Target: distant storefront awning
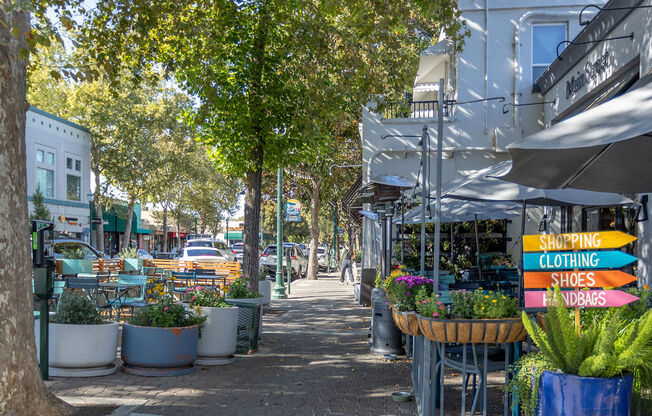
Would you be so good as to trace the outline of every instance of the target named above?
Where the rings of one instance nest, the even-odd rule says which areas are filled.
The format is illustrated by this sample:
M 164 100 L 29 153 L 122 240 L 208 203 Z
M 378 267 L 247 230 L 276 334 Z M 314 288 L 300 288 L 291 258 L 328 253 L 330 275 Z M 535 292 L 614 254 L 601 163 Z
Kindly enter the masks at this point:
M 137 228 L 136 233 L 139 234 L 152 234 L 152 230 L 151 229 L 147 229 Z
M 243 231 L 227 231 L 229 232 L 225 233 L 225 240 L 230 240 L 228 241 L 235 240 L 242 240 L 243 238 Z
M 174 238 L 178 237 L 177 232 L 173 231 L 168 231 L 168 237 L 174 237 Z M 182 232 L 180 234 L 179 232 L 180 238 L 186 238 L 187 234 L 188 233 Z

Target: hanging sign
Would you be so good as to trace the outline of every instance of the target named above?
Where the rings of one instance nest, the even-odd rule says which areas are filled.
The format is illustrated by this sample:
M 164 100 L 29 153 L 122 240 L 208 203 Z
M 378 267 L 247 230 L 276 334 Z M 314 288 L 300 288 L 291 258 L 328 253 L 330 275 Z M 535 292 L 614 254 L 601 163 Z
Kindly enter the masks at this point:
M 301 222 L 301 208 L 300 201 L 294 199 L 290 199 L 286 201 L 286 221 L 291 222 Z
M 618 270 L 598 270 L 594 271 L 565 271 L 543 272 L 524 272 L 524 288 L 528 289 L 535 288 L 548 288 L 554 285 L 558 285 L 563 288 L 567 288 L 588 287 L 592 288 L 613 287 L 619 287 L 637 280 L 636 277 Z
M 570 252 L 524 253 L 523 258 L 524 266 L 524 270 L 548 270 L 571 269 L 597 269 L 618 268 L 623 267 L 637 260 L 635 256 L 619 251 L 594 251 Z
M 592 232 L 538 235 L 527 235 L 523 236 L 524 247 L 523 248 L 524 252 L 541 251 L 574 250 L 589 250 L 615 248 L 619 248 L 636 240 L 636 237 L 617 231 L 605 231 L 601 232 Z
M 581 291 L 561 291 L 564 302 L 567 307 L 616 307 L 625 305 L 639 299 L 639 298 L 624 292 L 616 290 L 585 290 Z M 539 308 L 548 306 L 548 295 L 547 291 L 527 291 L 524 293 L 525 305 L 526 308 Z

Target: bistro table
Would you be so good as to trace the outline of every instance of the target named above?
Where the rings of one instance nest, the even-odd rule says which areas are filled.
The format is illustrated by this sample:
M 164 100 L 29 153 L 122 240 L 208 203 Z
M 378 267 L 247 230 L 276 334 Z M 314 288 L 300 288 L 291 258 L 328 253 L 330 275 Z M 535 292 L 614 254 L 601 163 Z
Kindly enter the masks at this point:
M 120 307 L 123 305 L 122 300 L 128 294 L 129 290 L 136 288 L 143 288 L 143 284 L 118 282 L 99 282 L 98 284 L 99 290 L 103 295 L 106 301 L 106 306 L 112 309 L 116 306 Z M 114 297 L 110 297 L 109 294 L 114 294 Z M 146 305 L 146 300 L 142 302 Z M 119 308 L 117 315 L 119 317 Z

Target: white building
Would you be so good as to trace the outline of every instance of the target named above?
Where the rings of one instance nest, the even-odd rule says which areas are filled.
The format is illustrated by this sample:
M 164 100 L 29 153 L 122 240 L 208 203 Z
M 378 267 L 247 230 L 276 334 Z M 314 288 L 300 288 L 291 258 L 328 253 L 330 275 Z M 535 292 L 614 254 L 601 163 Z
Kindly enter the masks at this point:
M 463 51 L 457 54 L 451 41 L 444 39 L 421 53 L 411 101 L 401 107 L 384 103 L 372 102 L 363 108 L 360 129 L 363 148 L 362 186 L 368 185 L 377 176 L 390 175 L 413 181 L 417 181 L 421 157 L 419 138 L 404 136 L 420 136 L 425 125 L 428 129 L 430 141 L 430 184 L 436 183 L 436 149 L 437 127 L 436 111 L 439 79 L 444 78 L 445 100 L 463 102 L 503 96 L 504 101 L 498 99 L 451 106 L 444 117 L 443 154 L 443 183 L 510 158 L 505 146 L 544 127 L 543 106 L 554 108 L 557 104 L 541 104 L 543 96 L 533 91 L 534 82 L 555 59 L 557 45 L 562 41 L 573 39 L 581 30 L 578 20 L 579 12 L 587 3 L 575 0 L 533 0 L 526 2 L 516 2 L 504 0 L 459 0 L 458 8 L 472 35 L 466 39 Z M 371 244 L 365 244 L 365 267 L 374 267 L 376 263 Z M 372 221 L 364 219 L 364 240 L 368 242 L 373 238 Z M 513 221 L 513 236 L 520 234 L 519 221 Z M 538 217 L 528 223 L 528 229 L 538 226 Z M 514 106 L 510 104 L 536 104 L 524 106 Z M 521 251 L 515 245 L 513 255 Z
M 608 8 L 619 7 L 624 9 L 600 12 L 573 41 L 579 42 L 600 41 L 569 46 L 561 59 L 555 61 L 537 80 L 536 88 L 546 101 L 557 101 L 557 106 L 544 106 L 544 122 L 546 127 L 588 110 L 599 111 L 601 104 L 617 96 L 625 97 L 628 92 L 652 83 L 652 8 L 625 8 L 651 4 L 640 0 L 613 0 L 603 7 Z M 652 284 L 652 220 L 648 219 L 650 207 L 643 204 L 637 220 L 637 250 L 634 254 L 639 258 L 637 274 L 640 284 Z M 609 212 L 601 212 L 595 209 L 582 211 L 583 228 L 595 232 L 597 224 L 611 221 Z M 624 219 L 615 217 L 616 228 L 625 228 Z M 622 114 L 622 128 L 626 130 L 628 125 L 627 114 Z M 589 20 L 590 16 L 583 14 L 583 20 Z M 639 201 L 644 201 L 644 195 L 638 195 Z
M 72 238 L 77 238 L 89 241 L 90 208 L 88 195 L 90 191 L 90 131 L 86 128 L 31 106 L 26 115 L 26 128 L 25 139 L 26 143 L 27 187 L 30 213 L 33 208 L 31 200 L 38 186 L 44 197 L 44 202 L 53 216 L 56 232 L 63 233 Z

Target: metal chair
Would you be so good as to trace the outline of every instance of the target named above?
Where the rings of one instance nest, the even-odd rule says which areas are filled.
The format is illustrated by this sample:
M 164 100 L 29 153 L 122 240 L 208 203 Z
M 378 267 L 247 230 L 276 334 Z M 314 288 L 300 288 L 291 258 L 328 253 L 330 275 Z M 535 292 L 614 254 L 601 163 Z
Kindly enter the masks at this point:
M 171 292 L 176 293 L 186 293 L 187 289 L 196 285 L 196 276 L 195 271 L 190 272 L 186 271 L 187 272 L 173 272 L 171 276 L 172 282 L 172 288 Z
M 118 289 L 116 300 L 114 304 L 118 309 L 118 316 L 121 308 L 126 307 L 130 308 L 132 315 L 135 307 L 143 307 L 147 305 L 146 294 L 147 277 L 138 275 L 138 276 L 130 274 L 118 273 Z M 133 285 L 138 285 L 139 295 L 134 297 L 126 296 L 122 296 L 122 293 L 128 293 L 133 287 Z M 120 286 L 121 284 L 126 286 Z
M 65 281 L 65 286 L 69 289 L 82 291 L 88 298 L 94 302 L 99 309 L 112 309 L 112 302 L 105 296 L 105 302 L 100 301 L 100 296 L 99 279 L 87 278 L 67 278 Z

